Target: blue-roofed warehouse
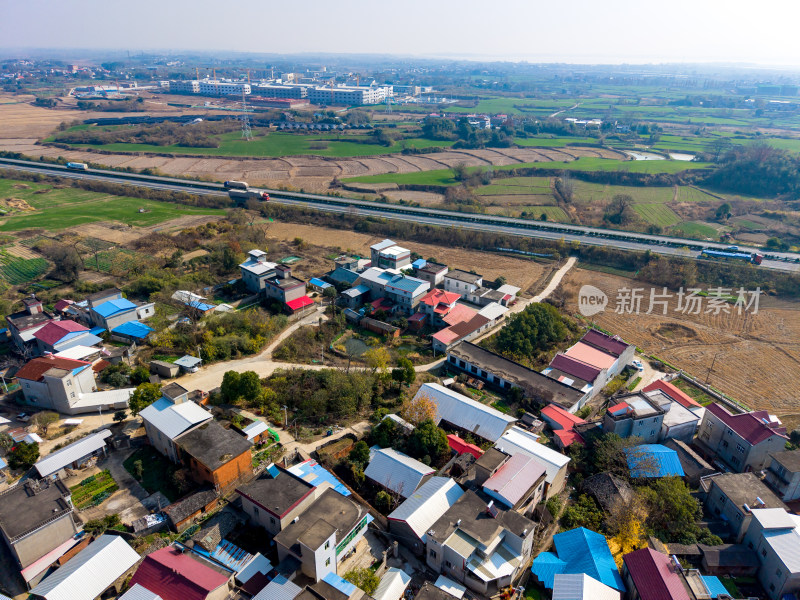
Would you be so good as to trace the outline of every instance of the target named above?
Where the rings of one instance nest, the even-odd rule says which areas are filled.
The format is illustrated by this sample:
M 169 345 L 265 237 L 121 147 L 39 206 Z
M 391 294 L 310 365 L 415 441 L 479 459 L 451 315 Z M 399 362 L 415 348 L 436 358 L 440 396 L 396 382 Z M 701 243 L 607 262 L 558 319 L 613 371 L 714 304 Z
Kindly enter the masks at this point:
M 309 285 L 315 290 L 319 292 L 324 292 L 324 290 L 328 288 L 333 287 L 331 284 L 326 282 L 321 279 L 317 278 L 311 278 L 309 281 Z
M 585 528 L 577 528 L 572 530 L 557 534 L 553 537 L 556 553 L 544 552 L 536 557 L 531 568 L 532 572 L 546 588 L 553 589 L 555 574 L 585 574 L 621 592 L 625 592 L 625 587 L 607 543 L 606 538 L 602 535 Z
M 154 330 L 146 324 L 139 322 L 141 321 L 132 320 L 118 326 L 111 330 L 112 336 L 123 339 L 125 341 L 140 341 L 146 339 Z
M 94 325 L 103 327 L 108 330 L 110 330 L 128 321 L 137 319 L 137 306 L 132 302 L 124 298 L 117 298 L 109 300 L 91 308 L 91 316 Z
M 631 476 L 635 478 L 656 478 L 672 476 L 683 476 L 684 474 L 677 452 L 661 444 L 644 444 L 625 450 L 628 466 L 631 471 Z

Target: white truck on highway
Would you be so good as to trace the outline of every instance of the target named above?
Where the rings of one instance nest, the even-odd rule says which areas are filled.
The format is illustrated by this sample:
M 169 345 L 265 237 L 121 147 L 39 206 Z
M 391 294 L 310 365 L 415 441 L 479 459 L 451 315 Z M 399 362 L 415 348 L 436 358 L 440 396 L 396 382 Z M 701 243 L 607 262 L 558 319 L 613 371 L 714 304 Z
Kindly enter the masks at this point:
M 68 169 L 83 170 L 88 170 L 88 165 L 85 163 L 72 162 L 68 162 L 66 165 Z

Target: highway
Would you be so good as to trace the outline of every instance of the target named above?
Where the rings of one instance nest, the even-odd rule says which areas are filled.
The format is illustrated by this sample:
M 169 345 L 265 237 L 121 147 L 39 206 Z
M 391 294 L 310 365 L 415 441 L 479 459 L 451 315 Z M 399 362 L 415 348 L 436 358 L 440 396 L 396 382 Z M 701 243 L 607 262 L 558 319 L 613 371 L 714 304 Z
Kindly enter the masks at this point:
M 322 211 L 405 221 L 417 223 L 555 240 L 574 241 L 588 245 L 607 246 L 627 250 L 644 251 L 673 256 L 696 257 L 702 248 L 726 249 L 727 245 L 688 239 L 521 219 L 398 205 L 383 205 L 378 203 L 353 199 L 262 189 L 270 194 L 270 201 L 280 204 L 315 208 Z M 149 188 L 220 197 L 229 197 L 223 184 L 97 169 L 82 171 L 40 162 L 0 158 L 0 167 L 76 179 L 96 180 Z M 794 253 L 765 252 L 757 248 L 739 246 L 742 252 L 758 252 L 765 255 L 761 268 L 800 273 L 800 254 Z

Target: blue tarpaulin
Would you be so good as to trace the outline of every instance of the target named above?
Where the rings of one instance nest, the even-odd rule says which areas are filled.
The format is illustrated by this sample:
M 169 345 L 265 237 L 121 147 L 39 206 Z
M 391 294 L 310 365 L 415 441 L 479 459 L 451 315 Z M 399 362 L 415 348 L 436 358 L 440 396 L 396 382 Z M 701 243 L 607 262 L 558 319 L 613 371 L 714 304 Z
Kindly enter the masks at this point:
M 728 595 L 730 594 L 721 581 L 715 576 L 700 576 L 711 598 L 716 598 L 721 595 Z
M 684 472 L 676 451 L 659 444 L 644 444 L 625 450 L 628 465 L 631 471 L 631 476 L 635 478 L 647 477 L 656 478 L 671 476 L 683 476 Z
M 154 331 L 152 328 L 145 324 L 135 320 L 129 321 L 118 326 L 111 330 L 112 333 L 130 338 L 141 339 L 145 338 Z

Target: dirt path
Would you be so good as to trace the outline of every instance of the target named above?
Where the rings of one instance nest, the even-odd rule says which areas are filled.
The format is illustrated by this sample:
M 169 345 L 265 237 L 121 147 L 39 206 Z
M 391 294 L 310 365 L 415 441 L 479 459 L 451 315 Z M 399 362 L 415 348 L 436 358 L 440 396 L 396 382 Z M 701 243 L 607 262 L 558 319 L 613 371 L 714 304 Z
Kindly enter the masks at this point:
M 550 115 L 549 114 L 549 118 L 554 118 L 560 114 L 561 114 L 568 111 L 573 110 L 579 106 L 580 106 L 580 103 L 576 103 L 576 104 L 566 109 L 563 109 L 559 111 L 555 112 Z

